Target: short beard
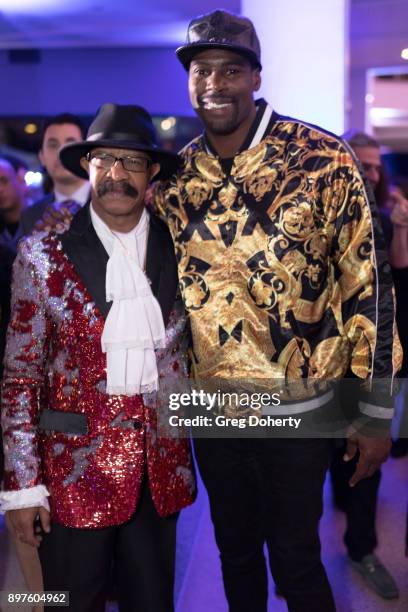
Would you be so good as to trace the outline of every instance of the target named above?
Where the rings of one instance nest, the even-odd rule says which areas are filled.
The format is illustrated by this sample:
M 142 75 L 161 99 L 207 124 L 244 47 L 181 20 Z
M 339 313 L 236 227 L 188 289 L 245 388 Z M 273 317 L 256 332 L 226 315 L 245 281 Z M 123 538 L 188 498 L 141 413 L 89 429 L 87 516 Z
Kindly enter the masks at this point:
M 222 125 L 207 123 L 205 125 L 206 127 L 211 133 L 222 136 L 226 136 L 231 134 L 235 132 L 235 130 L 240 126 L 235 122 L 231 122 L 222 124 Z
M 210 121 L 205 117 L 205 113 L 202 113 L 201 108 L 196 111 L 204 125 L 207 130 L 214 134 L 222 136 L 226 136 L 232 134 L 239 127 L 240 123 L 238 119 L 238 112 L 236 111 L 230 119 L 226 121 Z

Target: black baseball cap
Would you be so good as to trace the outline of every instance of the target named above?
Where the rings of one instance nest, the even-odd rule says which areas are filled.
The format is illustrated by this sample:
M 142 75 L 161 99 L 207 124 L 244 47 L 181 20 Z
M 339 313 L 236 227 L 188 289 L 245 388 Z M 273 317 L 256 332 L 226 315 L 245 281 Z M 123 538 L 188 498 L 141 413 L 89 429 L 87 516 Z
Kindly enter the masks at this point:
M 216 10 L 211 13 L 200 16 L 192 20 L 188 26 L 187 39 L 185 44 L 176 50 L 176 55 L 187 71 L 193 58 L 197 54 L 207 49 L 218 48 L 234 51 L 245 56 L 257 69 L 262 70 L 260 44 L 253 23 L 247 18 L 236 15 L 223 10 Z

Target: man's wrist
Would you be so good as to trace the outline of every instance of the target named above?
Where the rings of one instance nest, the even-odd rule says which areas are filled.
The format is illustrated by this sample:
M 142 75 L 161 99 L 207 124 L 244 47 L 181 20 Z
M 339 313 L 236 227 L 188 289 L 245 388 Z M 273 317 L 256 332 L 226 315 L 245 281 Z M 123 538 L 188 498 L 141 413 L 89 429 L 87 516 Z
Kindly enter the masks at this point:
M 48 500 L 49 493 L 44 485 L 38 485 L 36 486 L 15 491 L 4 491 L 0 492 L 0 512 L 6 512 L 12 510 L 17 510 L 26 508 L 39 507 L 41 506 L 50 512 L 50 508 Z

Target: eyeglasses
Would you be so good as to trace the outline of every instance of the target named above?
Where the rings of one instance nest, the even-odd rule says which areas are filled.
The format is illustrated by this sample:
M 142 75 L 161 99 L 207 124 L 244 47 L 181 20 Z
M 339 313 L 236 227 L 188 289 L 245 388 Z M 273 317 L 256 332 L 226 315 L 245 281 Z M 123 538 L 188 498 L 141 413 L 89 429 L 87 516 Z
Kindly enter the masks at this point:
M 141 173 L 146 172 L 152 162 L 148 158 L 142 157 L 127 156 L 121 157 L 117 157 L 111 154 L 105 153 L 104 152 L 96 153 L 91 152 L 87 154 L 86 158 L 93 166 L 107 170 L 108 170 L 118 161 L 122 162 L 123 169 L 130 172 Z

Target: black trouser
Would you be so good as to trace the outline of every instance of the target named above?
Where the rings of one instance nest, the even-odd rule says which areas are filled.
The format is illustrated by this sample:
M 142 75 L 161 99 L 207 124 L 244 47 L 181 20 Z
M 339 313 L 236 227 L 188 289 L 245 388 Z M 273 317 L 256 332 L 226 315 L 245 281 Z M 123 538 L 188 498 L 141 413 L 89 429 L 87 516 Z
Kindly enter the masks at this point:
M 285 597 L 290 612 L 332 612 L 335 607 L 330 587 L 320 556 L 318 526 L 322 511 L 322 489 L 328 465 L 330 445 L 328 440 L 306 439 L 196 439 L 194 443 L 196 457 L 202 478 L 208 492 L 216 539 L 220 552 L 224 584 L 230 612 L 265 612 L 267 608 L 267 574 L 263 548 L 265 541 L 268 547 L 270 568 L 276 584 Z
M 70 591 L 70 610 L 77 612 L 103 612 L 113 563 L 114 567 L 120 612 L 169 612 L 173 610 L 173 590 L 175 566 L 175 544 L 177 515 L 165 518 L 159 517 L 151 499 L 149 488 L 145 483 L 136 513 L 130 521 L 119 526 L 97 529 L 80 529 L 68 528 L 53 522 L 50 534 L 43 534 L 43 541 L 39 550 L 44 579 L 44 589 L 52 591 Z
M 375 524 L 377 497 L 381 476 L 379 469 L 373 475 L 358 482 L 354 487 L 350 487 L 348 483 L 356 468 L 357 457 L 348 462 L 343 461 L 346 445 L 336 447 L 330 467 L 335 503 L 345 511 L 347 524 L 344 541 L 351 559 L 359 562 L 364 556 L 372 553 L 377 545 L 376 528 Z

